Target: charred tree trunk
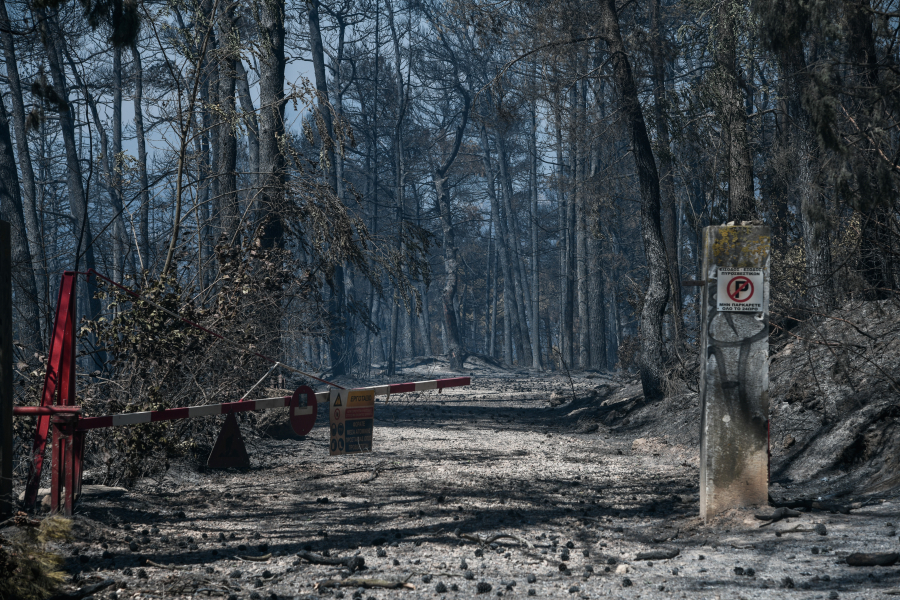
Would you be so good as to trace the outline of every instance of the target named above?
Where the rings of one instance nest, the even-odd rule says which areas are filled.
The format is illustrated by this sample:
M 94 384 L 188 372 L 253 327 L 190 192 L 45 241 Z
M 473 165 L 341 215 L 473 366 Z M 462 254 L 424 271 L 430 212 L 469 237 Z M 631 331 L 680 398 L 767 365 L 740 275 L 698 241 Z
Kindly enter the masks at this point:
M 495 185 L 495 175 L 490 154 L 490 147 L 486 130 L 482 123 L 480 129 L 484 167 L 488 182 L 488 194 L 491 206 L 491 218 L 496 228 L 497 252 L 500 264 L 503 281 L 502 287 L 503 297 L 504 336 L 503 340 L 504 360 L 511 365 L 513 361 L 513 347 L 514 329 L 517 329 L 518 323 L 514 300 L 512 294 L 510 255 L 508 248 L 508 237 L 505 232 L 505 222 L 501 219 L 500 208 L 500 202 L 497 197 Z
M 756 215 L 751 157 L 748 137 L 746 109 L 738 78 L 736 50 L 737 40 L 736 22 L 731 1 L 721 0 L 717 12 L 717 37 L 715 51 L 716 66 L 715 77 L 721 123 L 726 144 L 728 159 L 728 187 L 728 221 L 743 221 L 752 220 Z
M 134 118 L 138 156 L 139 182 L 141 189 L 140 196 L 141 202 L 139 209 L 139 257 L 142 270 L 149 270 L 151 266 L 149 231 L 150 197 L 149 182 L 147 170 L 147 158 L 143 112 L 143 71 L 140 51 L 136 44 L 131 47 L 134 75 Z M 206 206 L 205 199 L 202 205 Z M 206 122 L 203 126 L 206 130 Z
M 237 33 L 234 27 L 234 7 L 225 5 L 218 13 L 218 99 L 220 122 L 218 129 L 218 182 L 220 202 L 220 215 L 223 237 L 221 241 L 228 245 L 240 246 L 239 231 L 240 213 L 237 189 L 237 137 L 236 98 L 235 100 L 238 55 L 238 44 Z
M 458 281 L 458 252 L 452 218 L 450 195 L 447 186 L 447 174 L 458 154 L 466 130 L 471 102 L 467 92 L 459 85 L 458 90 L 463 100 L 463 108 L 459 124 L 456 129 L 454 141 L 450 154 L 435 170 L 432 177 L 440 213 L 443 237 L 444 259 L 446 278 L 442 293 L 444 324 L 446 332 L 450 368 L 457 371 L 462 370 L 467 354 L 464 348 L 460 327 L 454 310 Z
M 586 96 L 585 81 L 580 81 L 574 88 L 575 94 L 575 116 L 574 123 L 576 167 L 575 172 L 575 224 L 576 236 L 575 271 L 577 280 L 578 336 L 578 366 L 582 369 L 588 369 L 591 363 L 590 346 L 590 336 L 591 326 L 588 305 L 589 283 L 587 247 L 586 191 L 585 189 L 587 153 L 585 146 L 587 142 L 586 127 Z
M 519 251 L 520 245 L 518 240 L 519 226 L 513 204 L 513 188 L 506 143 L 502 134 L 498 131 L 496 136 L 497 140 L 498 162 L 501 179 L 501 196 L 503 200 L 502 212 L 506 217 L 504 231 L 507 236 L 507 247 L 510 253 L 509 259 L 515 294 L 513 298 L 518 330 L 515 342 L 519 362 L 524 364 L 530 347 L 529 327 L 526 307 L 531 306 L 530 293 L 524 273 L 524 267 Z
M 324 150 L 326 179 L 331 193 L 338 196 L 338 182 L 334 141 L 334 129 L 329 96 L 319 14 L 320 3 L 316 0 L 309 0 L 308 16 L 310 39 L 318 100 L 318 112 L 323 128 L 319 133 Z M 343 265 L 339 263 L 332 266 L 332 271 L 326 275 L 331 294 L 329 304 L 329 349 L 333 376 L 348 374 L 351 363 L 349 355 L 350 349 L 346 347 L 346 295 L 344 269 Z
M 394 190 L 396 213 L 395 221 L 398 228 L 398 233 L 396 242 L 400 255 L 405 254 L 405 246 L 403 242 L 405 213 L 405 163 L 403 129 L 407 104 L 407 91 L 403 77 L 400 38 L 395 21 L 395 15 L 391 0 L 386 0 L 394 59 L 394 73 L 396 98 L 399 103 L 397 118 L 395 122 L 393 135 L 394 139 Z M 396 371 L 397 350 L 400 324 L 399 305 L 400 299 L 395 290 L 395 297 L 391 309 L 391 333 L 390 354 L 388 364 L 388 374 L 393 375 Z
M 18 325 L 18 339 L 27 350 L 24 355 L 30 357 L 33 353 L 42 351 L 42 340 L 37 299 L 37 291 L 32 268 L 32 261 L 27 236 L 22 199 L 20 193 L 19 181 L 6 108 L 0 97 L 0 217 L 10 223 L 12 274 L 16 290 L 14 297 L 15 321 Z
M 540 292 L 539 279 L 538 210 L 538 161 L 537 138 L 537 111 L 536 102 L 532 101 L 530 108 L 529 160 L 530 222 L 530 228 L 531 246 L 530 250 L 531 276 L 531 283 L 530 312 L 532 328 L 531 342 L 532 356 L 532 368 L 543 370 L 540 345 Z M 532 83 L 536 79 L 534 66 L 532 72 Z
M 255 109 L 252 99 L 249 82 L 249 75 L 240 59 L 236 59 L 235 64 L 237 76 L 236 85 L 243 115 L 244 124 L 247 130 L 249 162 L 249 174 L 250 202 L 257 202 L 259 174 L 260 170 L 260 155 L 259 126 Z
M 679 227 L 674 186 L 674 172 L 667 112 L 665 55 L 666 47 L 661 15 L 662 5 L 661 0 L 654 0 L 652 4 L 651 27 L 654 42 L 652 52 L 654 115 L 657 134 L 657 155 L 659 159 L 662 212 L 662 228 L 668 262 L 672 332 L 671 348 L 674 355 L 680 354 L 683 341 L 683 322 L 680 268 L 678 260 L 678 231 Z
M 648 266 L 648 288 L 646 292 L 640 317 L 640 342 L 641 346 L 640 367 L 643 391 L 647 401 L 663 398 L 664 364 L 662 329 L 662 322 L 669 291 L 666 253 L 661 231 L 659 178 L 636 86 L 627 53 L 622 39 L 614 0 L 603 0 L 600 4 L 601 28 L 605 35 L 613 67 L 613 74 L 619 96 L 619 103 L 630 135 L 632 152 L 635 158 L 641 196 L 641 233 Z
M 23 208 L 23 214 L 31 257 L 37 295 L 33 300 L 39 304 L 49 302 L 49 289 L 45 257 L 43 235 L 37 211 L 37 193 L 31 156 L 27 141 L 27 131 L 24 100 L 11 26 L 4 0 L 0 0 L 0 38 L 2 38 L 6 72 L 11 97 L 13 130 L 15 134 L 16 150 L 21 177 Z M 46 331 L 46 320 L 38 309 L 41 320 L 40 331 Z

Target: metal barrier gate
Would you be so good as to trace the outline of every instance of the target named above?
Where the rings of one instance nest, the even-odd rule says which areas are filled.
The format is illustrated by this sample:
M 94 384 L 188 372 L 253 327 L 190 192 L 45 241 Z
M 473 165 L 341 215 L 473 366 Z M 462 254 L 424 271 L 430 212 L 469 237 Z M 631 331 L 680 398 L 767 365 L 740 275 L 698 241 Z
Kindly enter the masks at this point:
M 215 337 L 234 344 L 219 334 L 189 321 L 97 273 L 79 273 L 66 271 L 63 275 L 58 298 L 56 319 L 51 340 L 44 386 L 40 406 L 13 406 L 13 416 L 37 416 L 37 423 L 24 505 L 32 508 L 36 503 L 48 435 L 52 433 L 51 474 L 51 511 L 72 515 L 75 500 L 81 490 L 85 433 L 89 430 L 215 415 L 228 415 L 223 434 L 236 413 L 288 407 L 292 426 L 299 435 L 308 434 L 316 421 L 318 401 L 328 401 L 330 392 L 316 392 L 305 386 L 298 388 L 292 396 L 277 397 L 189 407 L 88 417 L 82 416 L 82 407 L 74 405 L 75 391 L 75 329 L 76 279 L 79 274 L 93 274 L 115 285 L 133 297 L 156 306 L 172 316 Z M 374 391 L 375 396 L 434 390 L 471 385 L 470 377 L 453 378 L 374 386 L 360 389 Z M 338 386 L 278 362 L 253 351 L 256 356 L 330 385 Z

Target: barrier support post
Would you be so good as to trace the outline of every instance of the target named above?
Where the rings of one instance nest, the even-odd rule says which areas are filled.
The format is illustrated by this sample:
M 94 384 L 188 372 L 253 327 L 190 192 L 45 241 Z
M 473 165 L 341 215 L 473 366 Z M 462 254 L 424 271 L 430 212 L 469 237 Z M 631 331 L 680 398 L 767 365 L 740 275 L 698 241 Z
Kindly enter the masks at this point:
M 75 432 L 78 418 L 78 414 L 54 414 L 51 419 L 52 433 L 52 442 L 51 513 L 58 513 L 62 507 L 66 516 L 72 516 L 73 512 L 76 487 L 76 481 Z
M 13 463 L 12 450 L 12 413 L 14 400 L 13 389 L 12 299 L 11 254 L 11 240 L 10 223 L 0 220 L 0 520 L 7 518 L 13 514 L 12 467 Z
M 704 228 L 703 249 L 702 327 L 700 348 L 701 448 L 700 479 L 700 516 L 706 520 L 727 509 L 768 504 L 768 356 L 770 236 L 769 228 L 745 223 L 740 225 L 712 226 Z

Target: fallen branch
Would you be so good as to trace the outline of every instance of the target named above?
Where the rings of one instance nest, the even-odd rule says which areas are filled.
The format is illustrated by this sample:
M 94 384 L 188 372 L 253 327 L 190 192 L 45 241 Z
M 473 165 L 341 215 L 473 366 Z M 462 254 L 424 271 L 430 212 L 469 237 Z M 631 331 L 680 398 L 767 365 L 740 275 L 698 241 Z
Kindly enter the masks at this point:
M 680 554 L 680 550 L 676 548 L 671 549 L 659 549 L 646 552 L 638 553 L 635 559 L 639 561 L 648 560 L 666 560 L 674 558 Z
M 190 568 L 186 566 L 178 566 L 173 564 L 165 565 L 157 563 L 148 559 L 145 561 L 147 565 L 157 568 L 173 570 L 189 570 Z
M 464 533 L 457 531 L 457 537 L 473 541 L 482 545 L 488 545 L 500 539 L 512 539 L 530 548 L 533 546 L 526 539 L 510 534 L 503 533 L 494 535 L 488 538 L 483 538 L 475 534 Z
M 345 566 L 353 572 L 360 570 L 365 566 L 365 560 L 360 556 L 356 556 L 340 558 L 336 557 L 326 557 L 312 552 L 304 551 L 299 551 L 297 556 L 311 563 L 338 566 Z
M 896 553 L 854 553 L 847 556 L 846 561 L 849 566 L 893 566 L 900 558 L 900 554 Z
M 781 520 L 788 518 L 799 517 L 801 513 L 785 507 L 782 507 L 775 510 L 774 512 L 766 514 L 756 514 L 755 517 L 760 520 L 765 520 L 770 522 L 760 525 L 761 528 Z
M 115 584 L 115 580 L 111 579 L 107 579 L 98 583 L 82 587 L 72 592 L 60 593 L 51 597 L 51 600 L 75 600 L 87 597 L 92 595 Z
M 376 579 L 346 578 L 348 579 L 338 580 L 331 579 L 318 582 L 314 585 L 314 589 L 318 590 L 322 588 L 343 587 L 356 587 L 371 588 L 394 589 L 407 589 L 415 591 L 415 586 L 407 582 L 408 580 L 396 581 Z
M 262 556 L 257 557 L 249 556 L 236 556 L 240 560 L 246 561 L 263 562 L 268 561 L 272 556 L 271 552 L 267 554 Z

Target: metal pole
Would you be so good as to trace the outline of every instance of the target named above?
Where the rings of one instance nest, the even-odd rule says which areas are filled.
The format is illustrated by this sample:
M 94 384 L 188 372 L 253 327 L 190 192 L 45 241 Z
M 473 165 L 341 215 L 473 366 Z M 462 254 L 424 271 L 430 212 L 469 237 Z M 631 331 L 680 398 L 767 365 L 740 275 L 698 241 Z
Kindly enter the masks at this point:
M 0 220 L 0 518 L 7 518 L 13 514 L 12 469 L 13 460 L 12 451 L 13 365 L 12 320 L 11 242 L 10 223 Z

